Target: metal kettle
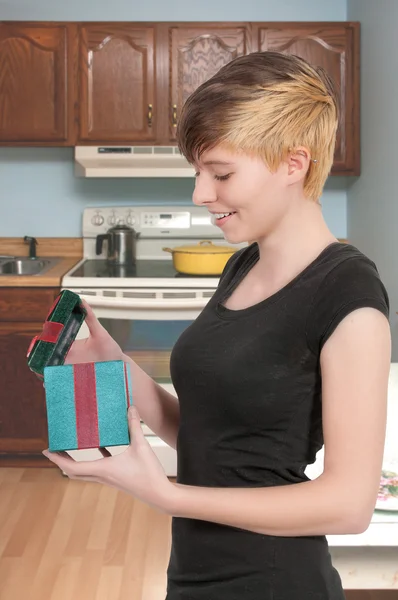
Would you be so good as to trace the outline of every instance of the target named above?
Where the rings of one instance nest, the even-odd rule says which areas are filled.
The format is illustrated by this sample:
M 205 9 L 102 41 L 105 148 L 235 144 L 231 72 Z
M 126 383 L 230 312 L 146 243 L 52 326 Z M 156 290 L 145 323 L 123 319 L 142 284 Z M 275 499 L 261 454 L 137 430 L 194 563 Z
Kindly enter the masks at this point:
M 96 254 L 99 255 L 102 253 L 103 241 L 107 239 L 107 261 L 112 265 L 136 265 L 136 241 L 140 234 L 136 232 L 133 228 L 123 224 L 118 224 L 108 230 L 106 234 L 97 235 L 96 240 Z

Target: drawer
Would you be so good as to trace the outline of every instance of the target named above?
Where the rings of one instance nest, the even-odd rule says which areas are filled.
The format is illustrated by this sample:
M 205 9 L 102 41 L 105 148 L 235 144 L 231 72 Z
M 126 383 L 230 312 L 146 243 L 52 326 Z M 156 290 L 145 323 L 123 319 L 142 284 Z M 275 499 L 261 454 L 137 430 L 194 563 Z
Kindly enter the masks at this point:
M 43 322 L 45 319 L 56 297 L 60 293 L 60 288 L 48 288 L 20 287 L 18 288 L 0 287 L 0 322 Z

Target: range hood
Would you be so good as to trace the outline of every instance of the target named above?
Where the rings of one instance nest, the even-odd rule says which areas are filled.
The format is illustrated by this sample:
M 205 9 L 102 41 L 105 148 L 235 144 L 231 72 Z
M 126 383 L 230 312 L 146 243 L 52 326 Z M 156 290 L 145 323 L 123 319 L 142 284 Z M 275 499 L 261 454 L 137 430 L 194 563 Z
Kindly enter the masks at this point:
M 94 178 L 129 178 L 178 177 L 194 177 L 194 169 L 180 153 L 177 147 L 172 146 L 78 146 L 75 149 L 75 173 L 77 177 Z

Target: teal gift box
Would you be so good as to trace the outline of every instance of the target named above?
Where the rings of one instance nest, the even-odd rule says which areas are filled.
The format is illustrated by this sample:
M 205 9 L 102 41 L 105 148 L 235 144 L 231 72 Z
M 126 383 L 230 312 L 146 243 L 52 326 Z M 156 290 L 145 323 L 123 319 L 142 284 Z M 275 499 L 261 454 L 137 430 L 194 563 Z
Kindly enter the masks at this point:
M 46 401 L 49 447 L 49 451 L 63 451 L 123 445 L 128 445 L 130 441 L 127 410 L 133 401 L 130 370 L 124 361 L 110 361 L 50 366 L 44 367 L 44 381 Z

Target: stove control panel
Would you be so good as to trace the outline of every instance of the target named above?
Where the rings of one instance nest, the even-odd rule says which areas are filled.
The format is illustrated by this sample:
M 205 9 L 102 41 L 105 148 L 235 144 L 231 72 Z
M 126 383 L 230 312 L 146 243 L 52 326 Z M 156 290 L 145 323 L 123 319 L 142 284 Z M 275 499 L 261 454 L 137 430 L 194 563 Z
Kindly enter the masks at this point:
M 154 212 L 144 212 L 141 217 L 141 227 L 145 228 L 166 229 L 174 228 L 183 229 L 190 229 L 190 216 L 189 212 L 170 212 L 166 213 Z
M 91 238 L 106 232 L 112 227 L 118 224 L 125 224 L 133 228 L 140 233 L 140 238 L 197 237 L 223 238 L 221 231 L 212 223 L 210 214 L 206 208 L 191 206 L 187 207 L 181 206 L 168 207 L 156 206 L 125 206 L 123 207 L 113 207 L 85 208 L 83 215 L 83 238 Z

